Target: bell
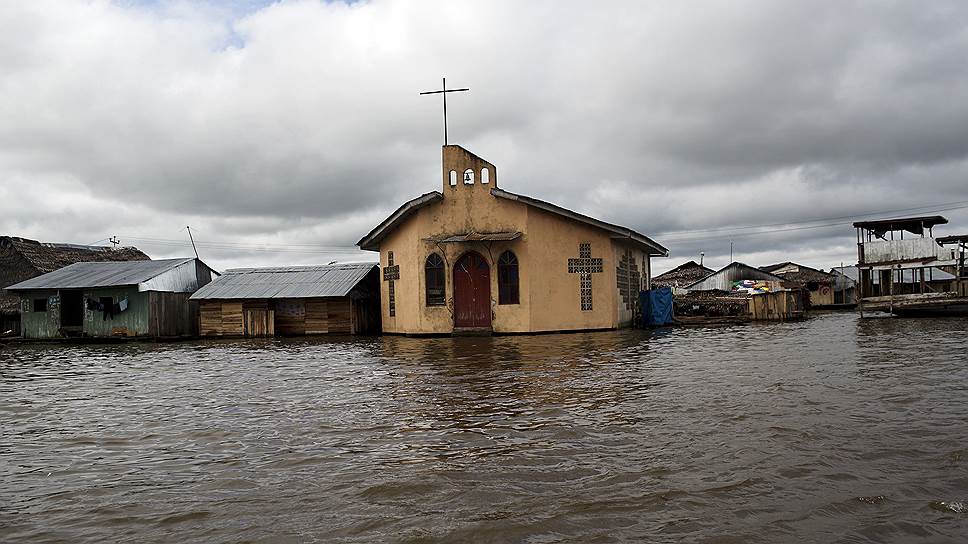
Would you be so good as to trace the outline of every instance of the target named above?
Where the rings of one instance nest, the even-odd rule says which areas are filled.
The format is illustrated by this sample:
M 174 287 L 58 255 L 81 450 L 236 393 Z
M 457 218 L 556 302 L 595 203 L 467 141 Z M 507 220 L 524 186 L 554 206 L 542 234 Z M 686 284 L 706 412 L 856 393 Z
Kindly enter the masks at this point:
M 473 183 L 472 173 L 465 171 L 463 180 L 465 184 L 469 184 Z

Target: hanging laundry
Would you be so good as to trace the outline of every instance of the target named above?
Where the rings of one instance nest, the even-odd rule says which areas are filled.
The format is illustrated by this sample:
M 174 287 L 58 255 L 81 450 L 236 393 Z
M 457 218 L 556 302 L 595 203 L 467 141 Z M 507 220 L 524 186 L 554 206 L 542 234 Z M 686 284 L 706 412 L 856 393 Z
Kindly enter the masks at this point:
M 121 312 L 123 312 L 127 310 L 128 306 L 128 298 L 126 297 L 122 299 L 121 299 L 119 303 L 118 304 L 120 313 Z

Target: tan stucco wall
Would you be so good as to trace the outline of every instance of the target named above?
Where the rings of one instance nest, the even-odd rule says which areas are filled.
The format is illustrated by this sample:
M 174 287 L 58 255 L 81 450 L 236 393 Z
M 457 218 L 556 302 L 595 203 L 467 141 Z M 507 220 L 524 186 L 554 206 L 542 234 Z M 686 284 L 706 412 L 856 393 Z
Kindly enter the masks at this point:
M 489 191 L 497 185 L 496 170 L 489 164 L 455 146 L 448 146 L 443 151 L 442 186 L 443 200 L 421 208 L 380 241 L 380 263 L 383 270 L 388 264 L 388 252 L 392 251 L 401 278 L 395 281 L 395 316 L 389 316 L 389 283 L 381 278 L 381 299 L 383 330 L 389 333 L 449 333 L 453 331 L 453 266 L 466 251 L 477 251 L 490 265 L 492 327 L 495 332 L 533 332 L 614 328 L 630 323 L 633 312 L 625 308 L 616 285 L 616 268 L 626 247 L 630 247 L 639 267 L 644 287 L 648 277 L 648 256 L 636 245 L 611 239 L 607 231 L 517 202 L 493 196 Z M 580 274 L 568 273 L 568 259 L 579 257 L 579 245 L 582 241 L 590 243 L 592 257 L 602 258 L 603 272 L 592 274 L 593 310 L 581 311 Z M 520 304 L 498 305 L 498 277 L 496 261 L 505 249 L 511 249 L 518 257 Z M 424 260 L 433 252 L 440 254 L 446 263 L 446 306 L 428 307 L 425 302 Z M 427 238 L 475 232 L 480 233 L 521 231 L 522 237 L 508 242 L 476 242 L 437 244 Z M 464 185 L 462 175 L 468 167 L 475 171 L 474 185 Z M 489 168 L 490 184 L 480 184 L 480 168 Z M 450 170 L 457 172 L 457 186 L 450 186 Z

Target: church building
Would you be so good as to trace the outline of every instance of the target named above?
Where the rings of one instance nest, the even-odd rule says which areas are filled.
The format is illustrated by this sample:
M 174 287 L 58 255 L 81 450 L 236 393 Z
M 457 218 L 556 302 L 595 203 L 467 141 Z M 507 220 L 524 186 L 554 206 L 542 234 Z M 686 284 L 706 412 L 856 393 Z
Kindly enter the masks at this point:
M 637 313 L 638 293 L 650 285 L 650 257 L 669 255 L 666 248 L 641 233 L 577 213 L 544 201 L 499 189 L 496 167 L 457 145 L 445 145 L 442 150 L 442 190 L 426 193 L 404 204 L 357 243 L 362 249 L 380 252 L 382 325 L 385 334 L 516 333 L 613 329 L 630 325 Z

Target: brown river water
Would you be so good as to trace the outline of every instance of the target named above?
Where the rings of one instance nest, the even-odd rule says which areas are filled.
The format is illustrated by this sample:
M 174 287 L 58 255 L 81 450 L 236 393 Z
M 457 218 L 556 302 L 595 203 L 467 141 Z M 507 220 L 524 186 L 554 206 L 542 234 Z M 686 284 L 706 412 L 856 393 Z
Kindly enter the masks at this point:
M 417 339 L 399 337 L 68 346 L 28 345 L 0 347 L 0 540 L 7 542 L 641 542 L 963 542 L 968 540 L 968 319 L 859 319 L 853 314 L 823 314 L 804 322 L 713 328 L 508 337 Z

